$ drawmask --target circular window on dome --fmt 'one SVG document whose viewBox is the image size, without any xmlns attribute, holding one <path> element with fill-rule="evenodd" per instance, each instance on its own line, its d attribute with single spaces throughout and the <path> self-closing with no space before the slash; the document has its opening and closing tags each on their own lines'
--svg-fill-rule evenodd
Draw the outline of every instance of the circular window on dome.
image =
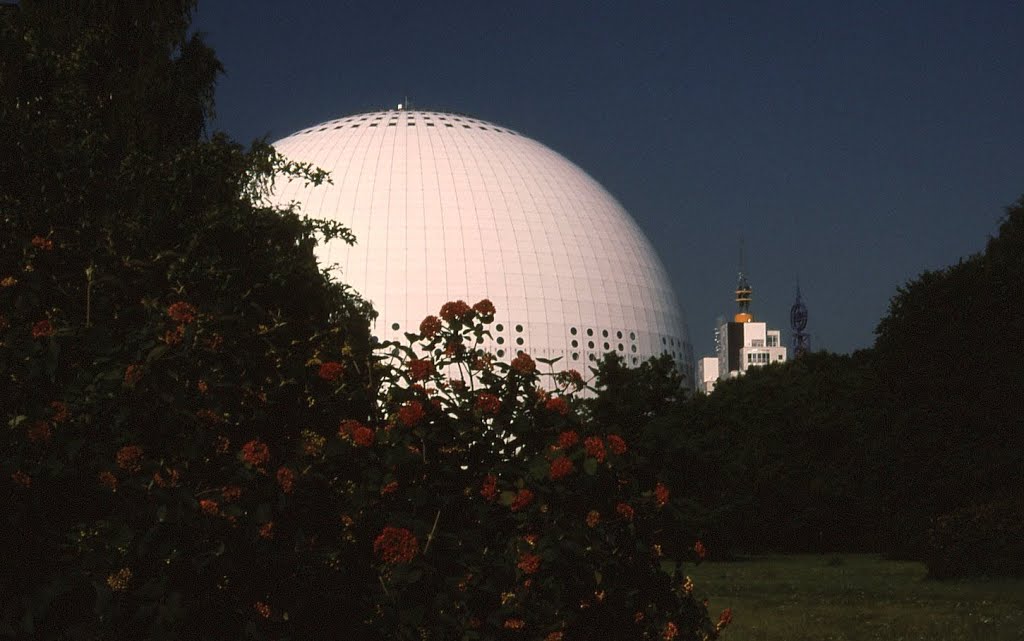
<svg viewBox="0 0 1024 641">
<path fill-rule="evenodd" d="M 571 346 L 575 348 L 578 347 L 578 341 L 576 340 L 572 340 L 571 342 Z"/>
<path fill-rule="evenodd" d="M 392 330 L 396 330 L 396 331 L 400 329 L 400 324 L 396 322 L 392 324 Z"/>
<path fill-rule="evenodd" d="M 623 338 L 623 334 L 622 331 L 617 331 L 617 337 L 618 339 L 622 339 Z"/>
<path fill-rule="evenodd" d="M 504 350 L 500 349 L 498 350 L 497 351 L 497 355 L 499 358 L 504 357 L 505 353 Z"/>
<path fill-rule="evenodd" d="M 591 361 L 595 361 L 596 359 L 594 354 L 589 354 L 589 360 Z"/>
<path fill-rule="evenodd" d="M 624 351 L 624 347 L 623 344 L 619 343 L 618 346 L 618 351 Z"/>
<path fill-rule="evenodd" d="M 603 330 L 602 334 L 606 339 L 609 335 L 609 334 L 608 330 Z"/>
<path fill-rule="evenodd" d="M 496 340 L 496 341 L 499 345 L 504 344 L 504 338 L 499 336 Z"/>
<path fill-rule="evenodd" d="M 515 331 L 517 332 L 521 332 L 523 331 L 523 327 L 521 324 L 517 324 L 515 327 Z"/>
<path fill-rule="evenodd" d="M 522 337 L 518 337 L 516 340 L 516 344 L 521 346 L 522 345 L 524 344 L 524 340 Z"/>
<path fill-rule="evenodd" d="M 504 329 L 503 324 L 500 324 L 500 323 L 496 325 L 495 328 L 498 331 L 503 331 Z"/>
<path fill-rule="evenodd" d="M 589 341 L 588 344 L 588 348 L 593 349 L 595 345 L 593 341 Z"/>
<path fill-rule="evenodd" d="M 605 342 L 604 345 L 604 349 L 606 350 L 610 349 L 610 346 L 608 342 Z"/>
<path fill-rule="evenodd" d="M 573 352 L 572 355 L 572 360 L 578 360 L 579 355 L 578 352 Z"/>
<path fill-rule="evenodd" d="M 636 338 L 635 332 L 630 332 L 630 338 L 631 340 L 635 340 Z"/>
<path fill-rule="evenodd" d="M 570 333 L 575 336 L 578 332 L 577 328 L 573 327 L 570 329 Z"/>
<path fill-rule="evenodd" d="M 593 336 L 593 329 L 589 328 L 586 330 L 587 336 Z"/>
<path fill-rule="evenodd" d="M 634 353 L 638 352 L 637 351 L 637 349 L 636 345 L 632 345 L 631 347 L 631 351 Z"/>
<path fill-rule="evenodd" d="M 665 337 L 663 337 L 662 340 L 663 345 L 667 345 L 667 341 Z"/>
</svg>

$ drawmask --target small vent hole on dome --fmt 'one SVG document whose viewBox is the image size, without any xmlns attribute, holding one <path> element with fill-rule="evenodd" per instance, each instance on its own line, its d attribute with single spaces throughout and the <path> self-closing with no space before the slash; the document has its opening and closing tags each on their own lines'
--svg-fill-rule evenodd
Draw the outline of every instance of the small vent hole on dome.
<svg viewBox="0 0 1024 641">
<path fill-rule="evenodd" d="M 406 125 L 409 126 L 414 126 L 417 124 L 414 122 L 407 122 Z"/>
<path fill-rule="evenodd" d="M 578 360 L 579 356 L 578 352 L 573 352 L 572 355 L 572 360 Z"/>
<path fill-rule="evenodd" d="M 603 330 L 602 333 L 603 337 L 607 338 L 609 335 L 609 334 L 608 330 Z"/>
<path fill-rule="evenodd" d="M 571 346 L 574 348 L 578 347 L 578 341 L 576 340 L 572 340 L 571 342 Z"/>
<path fill-rule="evenodd" d="M 517 324 L 515 327 L 515 331 L 517 332 L 521 332 L 523 331 L 523 327 L 521 324 Z"/>
<path fill-rule="evenodd" d="M 396 322 L 392 324 L 391 328 L 396 331 L 400 329 L 400 324 Z"/>
<path fill-rule="evenodd" d="M 501 325 L 500 323 L 496 325 L 495 328 L 498 331 L 504 331 L 504 327 L 502 323 Z"/>
<path fill-rule="evenodd" d="M 426 126 L 429 127 L 433 127 L 435 126 L 433 122 L 426 122 Z"/>
<path fill-rule="evenodd" d="M 462 124 L 463 128 L 467 129 L 471 129 L 471 126 L 467 124 Z"/>
<path fill-rule="evenodd" d="M 503 349 L 499 349 L 498 351 L 497 349 L 497 355 L 499 358 L 504 357 L 505 353 Z"/>
<path fill-rule="evenodd" d="M 604 344 L 604 348 L 605 350 L 609 350 L 610 348 L 610 346 L 608 342 L 605 342 Z"/>
<path fill-rule="evenodd" d="M 389 122 L 388 125 L 389 127 L 393 127 L 397 125 L 396 124 L 395 122 Z"/>
<path fill-rule="evenodd" d="M 630 336 L 629 334 L 631 340 L 635 340 L 636 338 L 635 332 L 630 332 Z"/>
<path fill-rule="evenodd" d="M 577 328 L 573 327 L 570 329 L 570 333 L 575 336 L 578 332 Z"/>
<path fill-rule="evenodd" d="M 617 337 L 618 339 L 622 339 L 623 337 L 623 332 L 621 331 L 617 331 Z"/>
<path fill-rule="evenodd" d="M 590 349 L 594 349 L 595 345 L 593 341 L 589 341 L 588 344 L 588 348 Z"/>
<path fill-rule="evenodd" d="M 445 127 L 451 128 L 454 126 L 450 123 L 445 123 Z"/>
<path fill-rule="evenodd" d="M 518 337 L 516 340 L 516 344 L 521 346 L 524 344 L 524 340 L 522 337 Z"/>
<path fill-rule="evenodd" d="M 638 352 L 637 351 L 637 347 L 634 345 L 631 346 L 631 351 L 634 353 Z"/>
<path fill-rule="evenodd" d="M 588 337 L 589 336 L 593 336 L 593 329 L 588 328 L 586 331 Z"/>
<path fill-rule="evenodd" d="M 499 336 L 496 340 L 496 342 L 500 345 L 504 344 L 504 338 Z"/>
<path fill-rule="evenodd" d="M 378 123 L 376 122 L 372 122 L 368 124 L 370 125 L 368 126 L 373 127 L 377 127 L 378 125 Z"/>
</svg>

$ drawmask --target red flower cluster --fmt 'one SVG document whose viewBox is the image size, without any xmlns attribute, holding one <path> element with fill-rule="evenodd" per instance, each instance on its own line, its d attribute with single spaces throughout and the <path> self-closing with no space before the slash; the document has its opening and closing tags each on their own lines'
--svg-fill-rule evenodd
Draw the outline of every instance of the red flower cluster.
<svg viewBox="0 0 1024 641">
<path fill-rule="evenodd" d="M 124 470 L 130 472 L 137 472 L 141 470 L 141 460 L 143 453 L 142 448 L 136 445 L 127 445 L 120 448 L 116 454 L 116 461 L 119 467 Z"/>
<path fill-rule="evenodd" d="M 511 365 L 512 369 L 522 374 L 527 375 L 534 373 L 536 370 L 536 365 L 533 359 L 529 355 L 524 352 L 521 352 L 512 360 Z"/>
<path fill-rule="evenodd" d="M 31 244 L 35 247 L 42 250 L 47 251 L 51 251 L 53 248 L 53 242 L 49 239 L 42 236 L 36 235 L 31 240 Z"/>
<path fill-rule="evenodd" d="M 118 479 L 109 471 L 104 470 L 98 474 L 98 481 L 112 491 L 116 491 L 118 484 Z"/>
<path fill-rule="evenodd" d="M 53 336 L 55 333 L 55 329 L 50 320 L 40 320 L 33 324 L 31 331 L 31 336 L 35 339 L 43 338 Z"/>
<path fill-rule="evenodd" d="M 534 494 L 531 490 L 523 488 L 523 489 L 518 490 L 517 494 L 510 506 L 510 510 L 514 512 L 521 511 L 531 504 L 534 498 Z"/>
<path fill-rule="evenodd" d="M 524 574 L 534 574 L 539 568 L 541 556 L 530 553 L 521 554 L 517 566 Z"/>
<path fill-rule="evenodd" d="M 496 415 L 499 411 L 501 406 L 501 402 L 498 396 L 494 394 L 486 392 L 482 392 L 477 397 L 475 403 L 475 408 L 483 414 L 488 415 Z"/>
<path fill-rule="evenodd" d="M 51 409 L 53 410 L 53 414 L 52 418 L 53 422 L 58 424 L 64 422 L 70 418 L 70 412 L 68 406 L 63 401 L 52 401 L 50 404 Z"/>
<path fill-rule="evenodd" d="M 263 524 L 259 526 L 258 530 L 258 534 L 260 538 L 267 539 L 273 539 L 274 535 L 274 522 L 270 521 Z"/>
<path fill-rule="evenodd" d="M 398 421 L 402 424 L 408 427 L 416 426 L 425 416 L 425 412 L 421 403 L 415 400 L 411 400 L 403 403 L 398 412 Z"/>
<path fill-rule="evenodd" d="M 487 501 L 492 502 L 494 501 L 498 494 L 497 485 L 497 480 L 495 476 L 489 474 L 484 479 L 481 486 L 480 493 Z"/>
<path fill-rule="evenodd" d="M 270 457 L 270 452 L 269 447 L 258 439 L 254 439 L 244 444 L 241 451 L 243 460 L 250 465 L 259 469 L 269 461 Z"/>
<path fill-rule="evenodd" d="M 482 316 L 492 316 L 497 312 L 492 302 L 488 299 L 483 299 L 473 306 L 473 310 Z"/>
<path fill-rule="evenodd" d="M 375 440 L 375 435 L 372 429 L 355 420 L 345 420 L 340 423 L 339 430 L 339 436 L 350 440 L 356 445 L 362 447 L 367 447 L 372 446 Z"/>
<path fill-rule="evenodd" d="M 428 315 L 422 321 L 419 328 L 421 335 L 426 338 L 431 338 L 441 331 L 442 327 L 442 323 L 438 317 L 432 315 Z"/>
<path fill-rule="evenodd" d="M 290 468 L 284 466 L 280 466 L 276 473 L 276 479 L 278 484 L 284 493 L 288 494 L 292 492 L 294 488 L 295 478 L 295 472 Z"/>
<path fill-rule="evenodd" d="M 163 342 L 170 346 L 178 345 L 182 342 L 185 331 L 184 325 L 178 325 L 172 330 L 167 330 L 162 337 Z"/>
<path fill-rule="evenodd" d="M 594 436 L 584 439 L 584 447 L 588 456 L 595 458 L 599 462 L 604 462 L 606 455 L 604 443 L 600 437 Z"/>
<path fill-rule="evenodd" d="M 556 375 L 556 381 L 561 384 L 576 388 L 581 388 L 585 385 L 581 373 L 574 369 L 570 369 L 565 371 L 561 372 Z"/>
<path fill-rule="evenodd" d="M 634 509 L 629 505 L 625 503 L 618 503 L 616 507 L 616 512 L 624 519 L 628 521 L 632 521 L 634 519 L 635 513 Z"/>
<path fill-rule="evenodd" d="M 662 483 L 658 482 L 656 485 L 654 492 L 656 503 L 659 508 L 664 506 L 668 503 L 670 495 L 669 489 Z"/>
<path fill-rule="evenodd" d="M 731 608 L 727 608 L 721 612 L 719 619 L 716 625 L 716 629 L 720 631 L 731 623 L 733 617 Z"/>
<path fill-rule="evenodd" d="M 126 368 L 123 379 L 123 384 L 128 387 L 133 387 L 142 379 L 142 369 L 140 365 L 136 364 L 131 364 Z"/>
<path fill-rule="evenodd" d="M 53 433 L 52 428 L 49 422 L 42 420 L 37 420 L 31 424 L 27 431 L 27 437 L 29 441 L 37 445 L 49 443 L 52 439 Z"/>
<path fill-rule="evenodd" d="M 240 498 L 242 491 L 241 487 L 237 486 L 224 486 L 221 490 L 221 496 L 225 502 L 234 502 Z"/>
<path fill-rule="evenodd" d="M 563 417 L 569 413 L 569 405 L 565 398 L 560 396 L 554 396 L 547 399 L 545 403 L 545 409 L 551 412 L 561 414 Z"/>
<path fill-rule="evenodd" d="M 609 449 L 616 455 L 624 455 L 628 448 L 625 441 L 619 435 L 612 434 L 607 437 L 607 444 Z"/>
<path fill-rule="evenodd" d="M 550 464 L 549 475 L 552 480 L 558 480 L 567 476 L 574 471 L 574 466 L 572 462 L 569 458 L 563 456 L 556 459 Z"/>
<path fill-rule="evenodd" d="M 253 607 L 255 611 L 263 617 L 269 619 L 271 615 L 272 611 L 270 606 L 263 602 L 255 602 Z"/>
<path fill-rule="evenodd" d="M 220 514 L 219 504 L 215 500 L 209 499 L 201 499 L 199 503 L 200 510 L 205 514 L 211 516 L 216 516 Z"/>
<path fill-rule="evenodd" d="M 397 491 L 399 487 L 398 482 L 393 480 L 389 482 L 380 488 L 380 495 L 383 496 L 391 494 Z"/>
<path fill-rule="evenodd" d="M 525 623 L 522 619 L 516 618 L 510 618 L 505 620 L 503 627 L 506 629 L 519 630 L 525 628 Z"/>
<path fill-rule="evenodd" d="M 377 556 L 387 563 L 408 563 L 418 554 L 418 541 L 409 529 L 386 526 L 376 538 L 373 545 L 374 551 Z"/>
<path fill-rule="evenodd" d="M 408 367 L 411 380 L 416 381 L 424 380 L 435 373 L 435 367 L 433 362 L 428 359 L 424 359 L 412 358 L 408 363 Z"/>
<path fill-rule="evenodd" d="M 319 368 L 318 375 L 321 379 L 328 381 L 335 381 L 344 373 L 345 369 L 344 365 L 338 362 L 332 361 L 326 361 L 321 364 Z"/>
<path fill-rule="evenodd" d="M 566 449 L 578 443 L 579 441 L 579 436 L 577 432 L 571 430 L 565 431 L 560 434 L 556 445 L 556 449 Z"/>
<path fill-rule="evenodd" d="M 176 487 L 180 481 L 180 472 L 176 469 L 171 468 L 163 471 L 157 470 L 153 475 L 153 481 L 155 485 L 161 488 Z M 166 477 L 164 474 L 166 471 Z"/>
<path fill-rule="evenodd" d="M 187 324 L 195 320 L 198 312 L 194 306 L 186 302 L 179 301 L 169 306 L 166 311 L 167 315 L 173 320 L 179 323 Z"/>
<path fill-rule="evenodd" d="M 445 303 L 440 310 L 440 314 L 441 318 L 450 323 L 458 320 L 462 320 L 471 314 L 472 310 L 463 300 L 458 300 Z"/>
<path fill-rule="evenodd" d="M 585 520 L 588 527 L 593 528 L 600 523 L 600 513 L 595 510 L 590 510 L 587 515 Z"/>
<path fill-rule="evenodd" d="M 662 634 L 662 639 L 665 641 L 671 641 L 677 637 L 678 631 L 676 624 L 670 621 L 666 625 L 664 630 Z"/>
<path fill-rule="evenodd" d="M 22 486 L 22 487 L 29 488 L 31 485 L 32 480 L 30 476 L 21 470 L 17 470 L 11 474 L 11 480 L 15 483 Z"/>
<path fill-rule="evenodd" d="M 703 543 L 699 540 L 697 540 L 694 545 L 694 550 L 699 560 L 703 560 L 706 556 L 707 552 L 706 548 Z"/>
</svg>

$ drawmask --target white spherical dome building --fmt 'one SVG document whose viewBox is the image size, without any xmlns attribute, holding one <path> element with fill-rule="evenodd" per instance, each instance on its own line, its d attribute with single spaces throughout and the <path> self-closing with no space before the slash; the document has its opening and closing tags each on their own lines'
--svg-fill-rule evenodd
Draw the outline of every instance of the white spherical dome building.
<svg viewBox="0 0 1024 641">
<path fill-rule="evenodd" d="M 693 360 L 685 322 L 664 269 L 647 239 L 624 208 L 586 173 L 550 148 L 505 127 L 458 114 L 400 109 L 354 115 L 309 127 L 274 143 L 279 152 L 291 160 L 308 162 L 330 172 L 333 183 L 315 187 L 280 180 L 273 200 L 279 203 L 298 202 L 306 215 L 339 221 L 351 229 L 358 241 L 352 248 L 337 239 L 317 249 L 321 264 L 337 266 L 339 278 L 372 302 L 379 315 L 374 332 L 384 338 L 401 338 L 448 301 L 461 299 L 471 304 L 488 297 L 497 309 L 490 342 L 484 347 L 507 361 L 521 349 L 538 358 L 562 357 L 555 369 L 584 368 L 607 351 L 618 352 L 631 366 L 660 353 L 669 353 L 692 386 Z"/>
</svg>

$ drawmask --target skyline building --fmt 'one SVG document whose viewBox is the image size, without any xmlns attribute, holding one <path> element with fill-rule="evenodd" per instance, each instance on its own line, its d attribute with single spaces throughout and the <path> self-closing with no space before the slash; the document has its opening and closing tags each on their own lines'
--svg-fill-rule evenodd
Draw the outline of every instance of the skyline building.
<svg viewBox="0 0 1024 641">
<path fill-rule="evenodd" d="M 311 163 L 331 173 L 332 183 L 313 187 L 297 181 L 279 182 L 272 200 L 279 204 L 298 202 L 304 215 L 337 221 L 348 227 L 357 239 L 354 247 L 336 239 L 316 248 L 321 265 L 333 267 L 336 276 L 370 301 L 379 314 L 373 330 L 380 338 L 401 340 L 447 301 L 461 299 L 470 304 L 488 297 L 498 310 L 489 337 L 480 346 L 508 362 L 520 350 L 541 358 L 561 358 L 555 369 L 575 368 L 584 372 L 606 352 L 618 353 L 630 367 L 666 352 L 693 387 L 693 355 L 685 320 L 660 259 L 632 217 L 601 185 L 573 163 L 544 145 L 506 127 L 460 114 L 400 108 L 352 115 L 307 127 L 273 144 L 289 160 Z"/>
</svg>

